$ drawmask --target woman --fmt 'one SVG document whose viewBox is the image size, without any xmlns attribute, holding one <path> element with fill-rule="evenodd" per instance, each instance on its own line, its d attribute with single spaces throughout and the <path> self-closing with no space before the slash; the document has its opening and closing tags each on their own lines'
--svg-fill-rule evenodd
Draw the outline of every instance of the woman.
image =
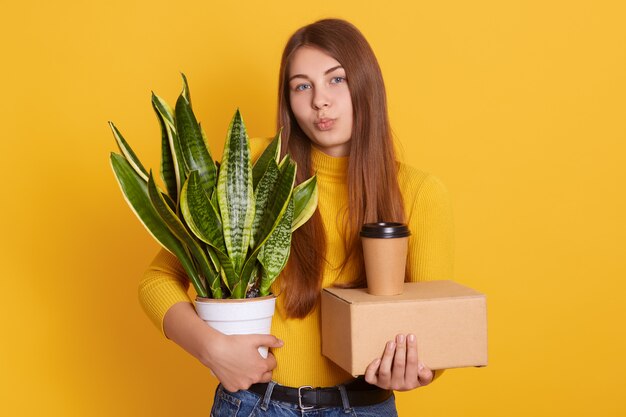
<svg viewBox="0 0 626 417">
<path fill-rule="evenodd" d="M 318 177 L 319 203 L 315 216 L 293 234 L 291 256 L 285 270 L 271 289 L 279 295 L 272 325 L 273 335 L 224 335 L 210 328 L 198 318 L 186 293 L 187 280 L 177 260 L 164 250 L 159 253 L 140 284 L 140 300 L 149 315 L 167 336 L 212 370 L 221 383 L 216 393 L 212 415 L 265 415 L 300 415 L 303 409 L 324 409 L 323 415 L 396 415 L 393 390 L 409 390 L 431 383 L 434 373 L 419 362 L 415 335 L 400 335 L 381 348 L 382 358 L 373 358 L 363 378 L 355 379 L 321 355 L 319 297 L 321 288 L 334 285 L 353 287 L 363 285 L 363 262 L 358 232 L 363 223 L 379 221 L 399 221 L 407 223 L 413 234 L 409 242 L 407 281 L 421 281 L 452 278 L 452 234 L 450 206 L 445 188 L 432 176 L 397 162 L 388 121 L 385 88 L 378 63 L 367 41 L 355 27 L 342 20 L 326 19 L 301 28 L 290 37 L 283 53 L 280 72 L 278 125 L 283 127 L 283 152 L 289 152 L 298 164 L 298 183 L 316 171 Z M 269 346 L 272 353 L 264 360 L 257 353 L 257 346 Z M 267 142 L 254 140 L 252 146 L 256 156 Z M 302 386 L 327 387 L 318 392 Z"/>
</svg>

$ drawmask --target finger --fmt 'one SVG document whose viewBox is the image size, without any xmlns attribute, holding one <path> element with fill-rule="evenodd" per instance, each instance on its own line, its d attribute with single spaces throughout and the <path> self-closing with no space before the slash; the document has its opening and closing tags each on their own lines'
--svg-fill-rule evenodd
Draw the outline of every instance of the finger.
<svg viewBox="0 0 626 417">
<path fill-rule="evenodd" d="M 271 372 L 277 365 L 277 362 L 273 354 L 269 353 L 266 359 L 263 360 L 265 361 L 267 368 L 267 370 Z"/>
<path fill-rule="evenodd" d="M 398 389 L 404 385 L 405 381 L 405 375 L 406 353 L 407 352 L 405 335 L 401 334 L 396 336 L 396 346 L 392 368 L 391 382 L 392 386 Z"/>
<path fill-rule="evenodd" d="M 427 367 L 421 363 L 418 365 L 419 371 L 418 370 L 419 378 L 419 383 L 421 386 L 428 385 L 432 380 L 434 375 L 432 371 Z"/>
<path fill-rule="evenodd" d="M 378 371 L 378 382 L 386 386 L 389 386 L 391 378 L 391 369 L 394 357 L 396 345 L 395 341 L 390 341 L 386 343 L 386 347 L 381 360 Z"/>
<path fill-rule="evenodd" d="M 407 349 L 406 360 L 405 377 L 405 381 L 409 384 L 417 385 L 419 383 L 418 378 L 418 360 L 417 343 L 416 338 L 414 334 L 409 334 L 407 338 Z"/>
<path fill-rule="evenodd" d="M 255 339 L 253 340 L 257 347 L 263 346 L 273 348 L 279 348 L 283 346 L 284 342 L 276 337 L 272 335 L 254 335 Z"/>
<path fill-rule="evenodd" d="M 366 381 L 370 384 L 376 385 L 377 381 L 377 371 L 378 371 L 381 360 L 382 359 L 378 358 L 371 363 L 370 364 L 366 369 L 364 377 Z"/>
<path fill-rule="evenodd" d="M 273 372 L 269 371 L 261 375 L 259 382 L 266 383 L 266 382 L 270 382 L 272 378 L 272 373 Z"/>
<path fill-rule="evenodd" d="M 227 391 L 231 392 L 232 393 L 236 392 L 240 389 L 234 385 L 229 384 L 225 383 L 222 383 L 223 388 Z"/>
</svg>

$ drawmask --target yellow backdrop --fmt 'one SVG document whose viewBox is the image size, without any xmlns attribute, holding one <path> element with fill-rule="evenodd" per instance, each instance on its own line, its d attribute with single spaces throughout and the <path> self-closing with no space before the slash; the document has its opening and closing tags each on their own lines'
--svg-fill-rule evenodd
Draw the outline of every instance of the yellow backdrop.
<svg viewBox="0 0 626 417">
<path fill-rule="evenodd" d="M 160 335 L 143 314 L 137 302 L 137 281 L 158 248 L 125 204 L 109 166 L 108 155 L 116 147 L 106 122 L 113 120 L 146 163 L 156 169 L 159 158 L 159 128 L 149 102 L 152 89 L 173 104 L 181 88 L 179 71 L 188 75 L 196 111 L 215 149 L 220 149 L 233 110 L 239 105 L 252 136 L 273 135 L 279 55 L 286 38 L 299 26 L 329 15 L 349 19 L 363 31 L 378 55 L 386 79 L 393 127 L 407 162 L 439 176 L 447 184 L 454 201 L 456 233 L 456 280 L 488 294 L 490 359 L 488 368 L 451 370 L 431 386 L 398 396 L 402 416 L 625 416 L 626 337 L 623 329 L 626 239 L 626 122 L 626 9 L 621 1 L 387 1 L 297 2 L 127 1 L 27 1 L 3 4 L 0 25 L 2 47 L 1 88 L 2 267 L 0 317 L 0 416 L 208 416 L 215 382 L 208 370 Z"/>
</svg>

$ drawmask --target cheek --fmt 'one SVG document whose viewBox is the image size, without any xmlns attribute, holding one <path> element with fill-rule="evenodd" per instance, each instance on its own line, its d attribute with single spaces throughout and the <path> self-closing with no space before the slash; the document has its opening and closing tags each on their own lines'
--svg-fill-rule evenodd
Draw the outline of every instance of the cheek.
<svg viewBox="0 0 626 417">
<path fill-rule="evenodd" d="M 345 89 L 342 93 L 341 98 L 342 104 L 343 102 L 344 109 L 352 111 L 352 99 L 349 90 Z"/>
<path fill-rule="evenodd" d="M 304 110 L 304 101 L 301 95 L 293 95 L 293 93 L 290 97 L 290 106 L 292 111 L 296 117 L 301 117 L 298 115 L 302 115 Z"/>
<path fill-rule="evenodd" d="M 334 91 L 334 95 L 333 100 L 336 110 L 341 112 L 344 117 L 348 114 L 352 114 L 352 101 L 349 90 L 346 88 L 339 88 Z"/>
<path fill-rule="evenodd" d="M 303 130 L 306 129 L 306 123 L 308 119 L 309 112 L 307 111 L 308 107 L 303 97 L 300 96 L 290 99 L 290 106 L 293 113 L 298 123 Z"/>
<path fill-rule="evenodd" d="M 349 91 L 347 91 L 341 96 L 342 109 L 344 113 L 344 117 L 349 121 L 350 126 L 352 125 L 353 119 L 353 111 L 352 100 Z"/>
</svg>

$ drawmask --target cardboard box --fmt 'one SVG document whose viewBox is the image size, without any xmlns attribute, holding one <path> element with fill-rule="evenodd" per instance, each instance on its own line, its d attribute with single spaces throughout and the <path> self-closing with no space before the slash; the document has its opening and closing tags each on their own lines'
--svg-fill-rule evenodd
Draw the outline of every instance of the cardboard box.
<svg viewBox="0 0 626 417">
<path fill-rule="evenodd" d="M 386 342 L 394 339 L 395 335 L 412 333 L 416 335 L 418 344 L 418 357 L 430 369 L 443 369 L 487 365 L 487 328 L 485 295 L 452 281 L 431 281 L 418 283 L 405 283 L 404 293 L 396 296 L 374 296 L 367 293 L 365 289 L 350 289 L 328 288 L 323 290 L 321 299 L 322 329 L 322 353 L 352 375 L 362 375 L 369 364 L 376 358 L 382 355 Z"/>
</svg>

